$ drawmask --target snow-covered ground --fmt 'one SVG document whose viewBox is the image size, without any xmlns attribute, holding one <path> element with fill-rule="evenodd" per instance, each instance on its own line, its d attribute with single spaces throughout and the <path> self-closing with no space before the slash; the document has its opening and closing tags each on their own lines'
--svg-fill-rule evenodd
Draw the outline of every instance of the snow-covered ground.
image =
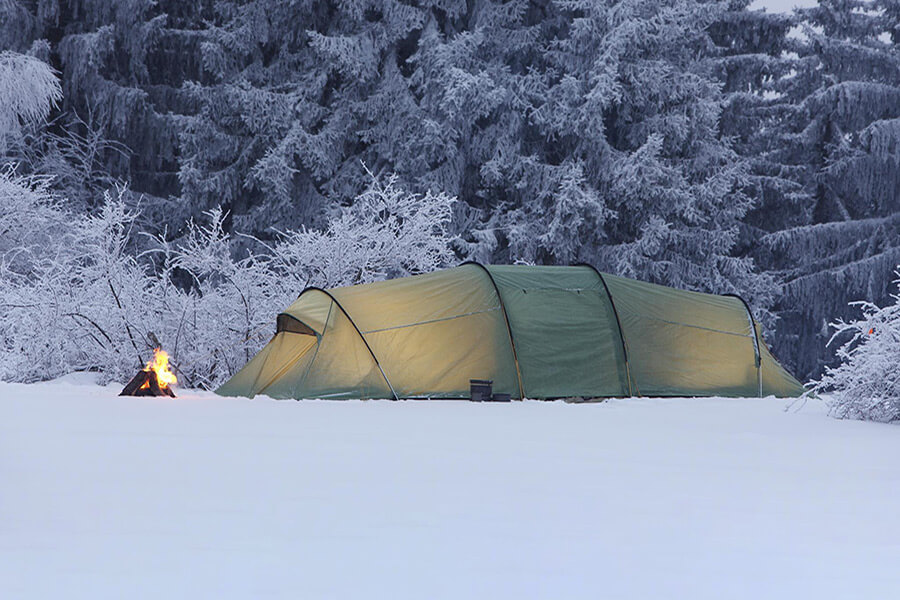
<svg viewBox="0 0 900 600">
<path fill-rule="evenodd" d="M 455 402 L 305 402 L 227 399 L 184 391 L 179 399 L 116 398 L 117 387 L 99 387 L 72 376 L 61 381 L 31 386 L 0 384 L 0 598 L 254 598 L 493 598 L 750 598 L 900 598 L 900 430 L 895 426 L 833 420 L 816 401 L 785 413 L 786 401 L 771 399 L 641 399 L 589 405 L 533 402 L 498 404 Z"/>
</svg>

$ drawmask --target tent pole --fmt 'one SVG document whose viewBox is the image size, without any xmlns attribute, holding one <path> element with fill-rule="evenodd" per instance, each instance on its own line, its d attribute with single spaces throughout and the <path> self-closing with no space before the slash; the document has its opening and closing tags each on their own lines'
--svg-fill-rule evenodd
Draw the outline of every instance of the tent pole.
<svg viewBox="0 0 900 600">
<path fill-rule="evenodd" d="M 316 287 L 307 287 L 300 295 L 310 291 L 318 291 L 328 296 L 347 318 L 360 337 L 382 375 L 390 390 L 393 396 L 394 400 L 400 400 L 381 365 L 365 337 L 352 318 L 340 303 L 331 293 L 324 289 Z"/>
<path fill-rule="evenodd" d="M 757 372 L 757 385 L 758 397 L 762 397 L 763 392 L 761 371 L 761 357 L 758 334 L 752 312 L 748 303 L 738 294 L 729 293 L 722 296 L 737 298 L 744 305 L 749 322 L 751 330 L 753 334 L 752 338 Z"/>
<path fill-rule="evenodd" d="M 592 265 L 587 263 L 578 263 L 572 266 L 581 266 L 589 268 L 597 275 L 606 293 L 613 311 L 622 348 L 625 365 L 626 374 L 626 378 L 628 385 L 628 392 L 630 397 L 634 397 L 634 392 L 632 388 L 632 379 L 630 371 L 630 364 L 628 356 L 627 344 L 625 338 L 624 333 L 616 306 L 611 293 L 605 280 L 601 272 Z M 638 396 L 640 396 L 640 392 L 638 389 Z"/>
<path fill-rule="evenodd" d="M 467 265 L 473 265 L 478 267 L 486 274 L 492 285 L 497 295 L 504 318 L 508 334 L 513 355 L 521 401 L 525 399 L 525 395 L 514 338 L 503 299 L 499 288 L 489 270 L 483 264 L 473 261 L 466 261 L 459 265 L 461 267 Z"/>
</svg>

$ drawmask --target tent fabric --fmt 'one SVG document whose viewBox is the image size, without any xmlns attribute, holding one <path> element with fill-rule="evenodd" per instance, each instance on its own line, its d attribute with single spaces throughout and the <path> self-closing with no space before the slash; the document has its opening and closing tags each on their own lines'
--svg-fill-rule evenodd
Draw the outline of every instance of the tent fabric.
<svg viewBox="0 0 900 600">
<path fill-rule="evenodd" d="M 308 288 L 278 317 L 275 337 L 242 369 L 216 391 L 221 395 L 254 397 L 258 393 L 277 398 L 468 398 L 470 379 L 491 379 L 494 392 L 522 398 L 661 396 L 796 396 L 804 392 L 802 385 L 781 367 L 767 348 L 746 304 L 740 298 L 690 292 L 600 273 L 591 266 L 516 266 L 468 263 L 459 267 L 416 276 L 327 290 Z"/>
</svg>

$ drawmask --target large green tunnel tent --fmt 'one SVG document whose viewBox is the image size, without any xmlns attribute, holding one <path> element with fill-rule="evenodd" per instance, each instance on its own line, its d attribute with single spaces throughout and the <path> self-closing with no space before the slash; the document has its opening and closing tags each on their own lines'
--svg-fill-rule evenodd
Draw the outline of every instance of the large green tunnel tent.
<svg viewBox="0 0 900 600">
<path fill-rule="evenodd" d="M 254 397 L 258 393 L 277 398 L 468 398 L 471 379 L 492 379 L 494 393 L 508 393 L 514 398 L 617 397 L 632 396 L 798 396 L 803 386 L 779 365 L 764 343 L 747 306 L 741 298 L 689 292 L 600 273 L 591 266 L 518 266 L 466 264 L 459 267 L 405 278 L 327 290 L 309 287 L 277 320 L 277 335 L 243 368 L 218 390 L 221 395 Z"/>
</svg>

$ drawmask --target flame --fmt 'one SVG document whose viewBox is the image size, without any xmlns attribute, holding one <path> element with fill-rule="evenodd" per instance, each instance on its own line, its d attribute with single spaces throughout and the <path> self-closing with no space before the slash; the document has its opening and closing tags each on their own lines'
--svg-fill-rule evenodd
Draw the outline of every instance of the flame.
<svg viewBox="0 0 900 600">
<path fill-rule="evenodd" d="M 154 348 L 154 358 L 145 366 L 144 371 L 154 371 L 160 388 L 165 388 L 177 383 L 177 378 L 169 369 L 169 357 L 167 353 L 159 348 Z M 144 387 L 149 387 L 149 384 L 145 382 Z"/>
</svg>

